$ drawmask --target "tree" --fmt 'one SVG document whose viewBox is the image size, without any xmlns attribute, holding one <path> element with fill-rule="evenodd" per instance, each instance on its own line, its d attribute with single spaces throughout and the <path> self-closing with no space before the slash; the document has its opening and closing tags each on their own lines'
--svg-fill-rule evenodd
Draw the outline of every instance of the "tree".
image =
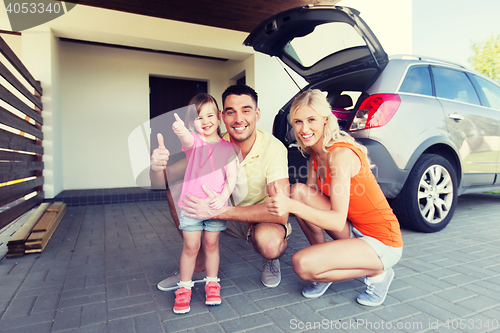
<svg viewBox="0 0 500 333">
<path fill-rule="evenodd" d="M 471 46 L 473 53 L 469 60 L 472 65 L 474 69 L 483 74 L 500 83 L 500 35 L 493 35 L 493 33 L 491 37 L 483 41 L 477 42 L 473 42 Z"/>
</svg>

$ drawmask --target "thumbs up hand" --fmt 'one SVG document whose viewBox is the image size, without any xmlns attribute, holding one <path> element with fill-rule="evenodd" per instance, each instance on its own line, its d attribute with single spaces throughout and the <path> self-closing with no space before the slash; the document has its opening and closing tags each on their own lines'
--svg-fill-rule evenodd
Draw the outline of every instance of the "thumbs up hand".
<svg viewBox="0 0 500 333">
<path fill-rule="evenodd" d="M 167 164 L 169 157 L 170 153 L 169 152 L 166 148 L 164 144 L 164 139 L 161 133 L 157 133 L 158 144 L 158 148 L 154 149 L 153 153 L 151 157 L 151 170 L 155 172 L 163 171 L 165 168 Z"/>
<path fill-rule="evenodd" d="M 266 204 L 267 208 L 271 215 L 276 216 L 281 216 L 290 212 L 290 205 L 292 204 L 291 200 L 283 191 L 276 181 L 273 184 L 273 192 L 275 193 L 270 193 L 270 196 L 266 200 Z"/>
<path fill-rule="evenodd" d="M 187 128 L 185 127 L 184 123 L 181 119 L 177 114 L 178 113 L 174 113 L 175 121 L 172 125 L 172 128 L 174 132 L 177 136 L 181 136 L 184 135 L 189 132 Z"/>
</svg>

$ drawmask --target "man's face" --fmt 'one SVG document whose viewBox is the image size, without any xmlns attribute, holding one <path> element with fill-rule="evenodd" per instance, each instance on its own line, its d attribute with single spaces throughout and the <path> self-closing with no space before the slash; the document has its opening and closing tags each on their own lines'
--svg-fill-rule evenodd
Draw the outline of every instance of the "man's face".
<svg viewBox="0 0 500 333">
<path fill-rule="evenodd" d="M 222 116 L 222 119 L 231 138 L 234 142 L 242 143 L 251 138 L 254 138 L 256 134 L 256 123 L 260 118 L 260 109 L 257 108 L 251 96 L 247 95 L 228 95 L 224 102 L 224 108 Z"/>
</svg>

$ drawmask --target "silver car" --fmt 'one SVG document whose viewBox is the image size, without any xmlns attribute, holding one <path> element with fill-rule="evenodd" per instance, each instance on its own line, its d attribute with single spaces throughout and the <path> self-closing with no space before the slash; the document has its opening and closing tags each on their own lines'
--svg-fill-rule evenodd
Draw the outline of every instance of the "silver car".
<svg viewBox="0 0 500 333">
<path fill-rule="evenodd" d="M 277 57 L 310 83 L 296 95 L 307 89 L 320 89 L 325 93 L 342 128 L 367 147 L 376 178 L 389 201 L 402 226 L 422 232 L 434 232 L 442 229 L 451 221 L 457 202 L 457 196 L 466 193 L 500 189 L 499 149 L 500 145 L 500 86 L 495 82 L 461 66 L 442 61 L 413 56 L 395 56 L 389 58 L 372 32 L 355 9 L 337 6 L 320 6 L 304 5 L 275 15 L 261 23 L 247 38 L 244 43 L 258 51 Z M 307 158 L 300 155 L 287 114 L 295 96 L 277 113 L 272 132 L 289 148 L 290 182 L 304 181 L 307 174 Z"/>
</svg>

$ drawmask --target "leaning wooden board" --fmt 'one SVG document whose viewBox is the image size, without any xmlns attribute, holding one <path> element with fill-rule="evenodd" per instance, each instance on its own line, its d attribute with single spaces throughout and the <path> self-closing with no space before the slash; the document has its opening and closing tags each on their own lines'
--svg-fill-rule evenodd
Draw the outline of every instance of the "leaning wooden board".
<svg viewBox="0 0 500 333">
<path fill-rule="evenodd" d="M 38 223 L 37 223 L 33 229 L 33 231 L 28 239 L 25 244 L 26 249 L 24 253 L 37 253 L 42 252 L 57 227 L 62 219 L 67 209 L 66 204 L 62 203 L 55 203 L 49 207 Z M 47 218 L 43 218 L 47 216 Z M 39 223 L 41 224 L 39 227 Z"/>
<path fill-rule="evenodd" d="M 12 236 L 8 243 L 8 251 L 6 255 L 7 258 L 14 258 L 23 256 L 26 253 L 35 253 L 42 252 L 64 215 L 67 209 L 66 203 L 58 202 L 53 204 L 47 203 L 42 203 L 38 208 L 19 230 Z"/>
<path fill-rule="evenodd" d="M 31 231 L 35 225 L 46 211 L 50 204 L 51 203 L 42 203 L 32 214 L 24 224 L 14 234 L 10 239 L 7 245 L 8 249 L 6 256 L 7 258 L 11 258 L 22 257 L 25 252 L 25 243 L 31 233 Z"/>
</svg>

